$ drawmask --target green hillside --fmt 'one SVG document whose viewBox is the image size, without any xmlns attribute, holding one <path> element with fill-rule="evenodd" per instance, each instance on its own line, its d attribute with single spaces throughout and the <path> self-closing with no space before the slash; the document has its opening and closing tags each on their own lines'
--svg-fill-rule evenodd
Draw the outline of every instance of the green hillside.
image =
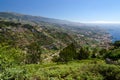
<svg viewBox="0 0 120 80">
<path fill-rule="evenodd" d="M 116 41 L 115 43 L 111 43 L 109 34 L 103 29 L 93 26 L 89 26 L 84 24 L 71 22 L 67 21 L 49 18 L 30 16 L 31 15 L 26 15 L 15 13 L 11 13 L 1 12 L 0 15 L 0 79 L 3 80 L 119 80 L 120 78 L 120 41 Z"/>
<path fill-rule="evenodd" d="M 7 21 L 9 24 L 9 22 L 18 23 L 18 24 L 14 25 L 9 25 L 10 30 L 7 31 L 11 31 L 12 29 L 13 26 L 15 30 L 16 28 L 16 31 L 12 31 L 14 33 L 18 32 L 17 31 L 17 29 L 20 33 L 20 28 L 23 29 L 23 32 L 21 33 L 22 37 L 23 37 L 22 33 L 23 34 L 24 32 L 24 36 L 26 35 L 28 35 L 29 38 L 28 32 L 29 33 L 30 33 L 32 37 L 33 33 L 34 30 L 34 35 L 40 36 L 40 35 L 49 38 L 48 40 L 46 39 L 48 41 L 49 39 L 49 42 L 47 42 L 42 41 L 41 44 L 46 44 L 50 43 L 49 44 L 54 42 L 56 46 L 56 42 L 57 43 L 61 44 L 62 42 L 62 45 L 66 45 L 66 41 L 68 45 L 69 43 L 73 42 L 76 42 L 81 45 L 86 44 L 86 45 L 90 45 L 95 47 L 96 46 L 101 46 L 105 47 L 110 45 L 108 45 L 110 41 L 109 35 L 106 32 L 106 31 L 100 28 L 91 26 L 87 26 L 84 24 L 72 22 L 56 19 L 41 17 L 27 15 L 15 13 L 9 12 L 0 12 L 0 17 L 1 21 Z M 29 24 L 31 28 L 30 29 L 24 24 Z M 36 41 L 36 38 L 39 40 L 38 37 L 34 38 L 32 38 L 30 39 L 35 39 Z M 24 29 L 28 29 L 27 30 L 25 33 Z M 32 30 L 32 28 L 34 28 L 33 32 Z M 20 25 L 19 25 L 20 22 L 22 24 Z M 6 26 L 8 26 L 7 24 Z M 26 36 L 25 38 L 27 38 Z M 45 40 L 44 38 L 43 40 Z"/>
</svg>

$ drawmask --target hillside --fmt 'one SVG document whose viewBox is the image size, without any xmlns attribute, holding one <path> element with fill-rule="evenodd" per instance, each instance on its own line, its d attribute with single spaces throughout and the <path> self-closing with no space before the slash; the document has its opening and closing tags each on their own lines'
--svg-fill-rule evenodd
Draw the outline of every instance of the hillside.
<svg viewBox="0 0 120 80">
<path fill-rule="evenodd" d="M 110 37 L 108 33 L 103 29 L 98 27 L 92 26 L 86 26 L 85 24 L 77 25 L 72 23 L 68 24 L 62 20 L 52 19 L 51 18 L 37 17 L 37 21 L 35 16 L 25 15 L 13 13 L 0 13 L 0 67 L 0 79 L 5 80 L 59 80 L 92 80 L 119 80 L 120 68 L 119 70 L 120 60 L 119 62 L 120 56 L 120 43 L 119 41 L 113 44 L 114 45 L 109 45 L 110 41 Z M 63 21 L 65 23 L 60 23 L 59 21 Z M 53 21 L 55 20 L 56 22 Z"/>
<path fill-rule="evenodd" d="M 47 53 L 49 54 L 45 54 L 44 57 L 48 57 L 54 53 L 55 53 L 62 49 L 68 45 L 72 43 L 76 44 L 76 48 L 80 49 L 79 48 L 80 46 L 84 46 L 97 47 L 97 46 L 101 47 L 108 48 L 109 46 L 110 41 L 109 34 L 107 34 L 105 30 L 97 27 L 86 26 L 80 23 L 82 25 L 78 25 L 76 26 L 74 22 L 69 22 L 70 24 L 67 24 L 68 20 L 67 22 L 62 20 L 54 19 L 50 18 L 38 17 L 34 16 L 26 15 L 15 13 L 1 12 L 0 15 L 0 40 L 1 38 L 0 43 L 6 43 L 14 47 L 18 47 L 23 50 L 26 51 L 27 51 L 27 47 L 31 45 L 33 43 L 38 43 L 41 48 L 43 53 Z M 73 25 L 70 25 L 71 23 Z"/>
<path fill-rule="evenodd" d="M 109 40 L 109 35 L 107 34 L 104 29 L 98 28 L 98 27 L 93 27 L 93 26 L 86 26 L 85 24 L 81 24 L 81 23 L 70 22 L 71 21 L 59 20 L 59 19 L 45 18 L 46 17 L 30 16 L 30 15 L 18 14 L 18 13 L 13 13 L 13 12 L 0 12 L 0 18 L 1 20 L 7 20 L 9 22 L 10 21 L 11 22 L 11 21 L 16 23 L 29 24 L 34 27 L 38 32 L 40 32 L 53 40 L 49 40 L 54 42 L 56 41 L 58 42 L 61 41 L 61 39 L 64 39 L 64 40 L 62 40 L 63 42 L 62 42 L 64 44 L 65 43 L 68 42 L 68 43 L 72 41 L 72 42 L 74 41 L 80 44 L 87 44 L 90 45 L 93 44 L 92 46 L 95 46 L 96 44 L 101 46 L 109 46 L 107 44 L 111 41 Z M 58 37 L 58 35 L 60 36 Z M 68 36 L 67 38 L 66 36 Z M 65 40 L 64 38 L 66 38 Z M 55 41 L 53 41 L 54 39 Z M 12 26 L 11 26 L 12 27 Z M 18 27 L 17 27 L 18 28 Z M 32 28 L 31 28 L 32 29 Z M 18 29 L 19 30 L 19 29 Z M 23 29 L 24 30 L 24 29 Z M 39 31 L 40 30 L 40 31 Z M 42 31 L 42 32 L 41 32 Z M 64 37 L 64 38 L 63 37 Z M 95 43 L 95 44 L 94 44 Z"/>
</svg>

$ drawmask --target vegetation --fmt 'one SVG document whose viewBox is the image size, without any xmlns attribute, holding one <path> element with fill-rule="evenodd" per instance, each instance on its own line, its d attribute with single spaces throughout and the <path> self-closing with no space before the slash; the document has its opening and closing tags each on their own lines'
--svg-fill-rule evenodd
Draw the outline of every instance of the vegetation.
<svg viewBox="0 0 120 80">
<path fill-rule="evenodd" d="M 20 35 L 21 36 L 26 39 L 32 40 L 29 38 L 36 39 L 34 40 L 39 39 L 41 43 L 42 41 L 41 45 L 53 45 L 54 43 L 54 46 L 60 44 L 62 48 L 69 44 L 73 42 L 76 42 L 80 44 L 81 45 L 87 45 L 96 47 L 97 46 L 103 46 L 108 47 L 108 45 L 107 45 L 110 41 L 108 38 L 107 42 L 104 38 L 104 37 L 108 37 L 108 34 L 106 34 L 106 31 L 100 28 L 92 26 L 92 27 L 86 25 L 73 23 L 68 21 L 61 20 L 49 18 L 39 17 L 27 15 L 15 13 L 7 12 L 0 12 L 0 17 L 2 22 L 5 21 L 10 22 L 16 25 L 9 25 L 9 27 L 7 26 L 10 32 L 9 34 L 11 34 L 11 28 L 12 30 L 12 34 L 15 34 L 17 33 L 15 32 L 17 31 L 21 32 L 21 28 L 19 27 L 23 26 L 22 28 L 24 32 L 24 36 Z M 13 29 L 13 27 L 18 27 L 15 29 Z M 60 46 L 57 46 L 57 48 L 58 50 Z M 6 25 L 6 22 L 4 22 L 4 25 Z M 29 37 L 26 37 L 26 33 L 27 35 Z M 33 34 L 32 32 L 34 32 L 34 36 Z M 18 22 L 19 24 L 19 25 L 17 24 Z M 13 35 L 12 35 L 11 37 L 13 37 Z M 16 35 L 14 35 L 15 36 L 16 39 Z M 102 43 L 103 41 L 104 43 L 104 44 Z M 30 35 L 27 34 L 29 33 Z M 49 47 L 52 48 L 51 46 Z M 32 41 L 34 41 L 33 39 Z M 26 25 L 23 25 L 24 24 Z M 32 28 L 29 28 L 30 27 Z M 28 30 L 25 30 L 26 29 Z M 47 47 L 48 49 L 48 46 Z"/>
<path fill-rule="evenodd" d="M 62 50 L 59 54 L 60 58 L 59 56 L 60 60 L 60 61 L 65 62 L 67 62 L 73 60 L 77 58 L 77 54 L 75 48 L 76 47 L 72 44 L 74 43 L 71 44 Z"/>
<path fill-rule="evenodd" d="M 79 51 L 77 53 L 75 47 L 73 44 L 73 43 L 69 45 L 62 50 L 60 51 L 59 56 L 60 57 L 56 58 L 60 60 L 57 60 L 57 65 L 54 61 L 54 63 L 48 63 L 46 64 L 39 61 L 43 58 L 41 58 L 41 47 L 36 43 L 38 42 L 30 44 L 27 48 L 27 52 L 25 52 L 22 50 L 18 48 L 14 48 L 10 46 L 7 45 L 9 44 L 0 44 L 0 79 L 7 80 L 16 80 L 14 79 L 21 80 L 31 80 L 35 79 L 40 80 L 52 80 L 50 79 L 57 80 L 71 80 L 75 79 L 80 80 L 119 80 L 120 78 L 120 66 L 118 65 L 110 64 L 106 64 L 104 60 L 101 60 L 106 58 L 106 57 L 101 58 L 101 56 L 102 55 L 103 55 L 102 52 L 106 52 L 105 55 L 106 56 L 107 54 L 107 58 L 114 60 L 116 60 L 120 59 L 119 56 L 119 48 L 111 49 L 107 51 L 105 49 L 97 50 L 96 49 L 97 54 L 100 54 L 101 54 L 96 56 L 93 60 L 91 55 L 93 55 L 95 53 L 94 49 L 90 49 L 89 47 L 81 47 Z M 58 63 L 62 61 L 63 62 L 67 62 L 67 64 L 60 63 Z M 41 64 L 36 64 L 39 63 Z M 94 53 L 92 53 L 93 51 Z M 100 59 L 97 59 L 98 58 Z"/>
<path fill-rule="evenodd" d="M 42 80 L 52 80 L 50 79 L 57 80 L 75 80 L 73 79 L 80 80 L 119 80 L 120 78 L 120 66 L 111 65 L 107 64 L 104 63 L 104 61 L 95 59 L 96 60 L 88 60 L 74 61 L 70 62 L 67 64 L 58 64 L 60 65 L 54 64 L 44 64 L 40 65 L 42 64 L 36 65 L 34 64 L 22 66 L 11 68 L 6 69 L 3 73 L 2 72 L 0 77 L 3 79 L 8 79 L 6 80 L 10 79 L 27 80 L 35 80 L 33 79 Z"/>
<path fill-rule="evenodd" d="M 120 41 L 117 41 L 110 46 L 106 46 L 110 48 L 102 47 L 101 42 L 105 39 L 101 40 L 101 39 L 104 35 L 103 34 L 104 32 L 100 29 L 86 27 L 84 28 L 82 27 L 78 28 L 72 27 L 68 25 L 59 24 L 55 24 L 51 23 L 38 21 L 39 22 L 33 21 L 35 22 L 31 21 L 31 16 L 27 16 L 28 18 L 29 19 L 24 18 L 22 14 L 20 19 L 19 16 L 11 15 L 11 19 L 8 14 L 2 13 L 3 17 L 0 20 L 0 80 L 119 80 L 120 78 Z M 4 18 L 8 17 L 8 19 L 3 20 L 5 19 Z M 95 36 L 99 36 L 100 40 L 99 38 Z M 21 22 L 21 21 L 21 20 L 25 22 Z M 13 22 L 10 21 L 15 21 Z M 30 23 L 28 24 L 25 23 Z"/>
<path fill-rule="evenodd" d="M 91 53 L 89 48 L 87 47 L 88 48 L 82 47 L 81 47 L 79 52 L 78 57 L 79 60 L 84 59 L 88 59 L 89 58 Z"/>
<path fill-rule="evenodd" d="M 115 48 L 119 48 L 120 46 L 120 41 L 115 41 L 115 43 L 113 44 Z"/>
<path fill-rule="evenodd" d="M 32 43 L 26 48 L 28 48 L 28 52 L 27 59 L 28 57 L 27 62 L 28 63 L 33 63 L 33 64 L 41 62 L 40 61 L 41 55 L 42 51 L 41 53 L 41 47 L 37 44 L 39 43 Z"/>
<path fill-rule="evenodd" d="M 7 68 L 11 67 L 15 65 L 20 65 L 24 64 L 24 60 L 26 59 L 25 54 L 23 51 L 18 48 L 12 48 L 9 46 L 5 44 L 0 44 L 0 72 L 5 70 Z"/>
</svg>

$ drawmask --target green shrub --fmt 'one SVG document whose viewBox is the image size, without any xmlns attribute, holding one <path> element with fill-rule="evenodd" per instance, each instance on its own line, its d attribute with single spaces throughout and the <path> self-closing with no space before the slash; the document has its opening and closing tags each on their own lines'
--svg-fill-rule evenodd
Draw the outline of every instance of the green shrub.
<svg viewBox="0 0 120 80">
<path fill-rule="evenodd" d="M 107 58 L 109 58 L 113 60 L 117 60 L 120 59 L 120 49 L 119 48 L 117 49 L 112 50 L 104 56 Z"/>
<path fill-rule="evenodd" d="M 18 48 L 13 48 L 4 44 L 0 44 L 0 69 L 4 70 L 5 68 L 10 67 L 16 65 L 24 64 L 24 61 L 26 57 L 25 58 L 25 53 L 21 50 Z"/>
<path fill-rule="evenodd" d="M 94 60 L 88 60 L 72 61 L 67 63 L 69 64 L 52 64 L 54 63 L 48 64 L 31 64 L 27 65 L 19 66 L 12 68 L 7 68 L 2 74 L 1 72 L 0 78 L 4 80 L 12 80 L 10 79 L 17 80 L 52 80 L 50 79 L 55 80 L 119 80 L 120 78 L 120 66 L 105 64 L 102 60 L 98 60 L 96 59 Z"/>
</svg>

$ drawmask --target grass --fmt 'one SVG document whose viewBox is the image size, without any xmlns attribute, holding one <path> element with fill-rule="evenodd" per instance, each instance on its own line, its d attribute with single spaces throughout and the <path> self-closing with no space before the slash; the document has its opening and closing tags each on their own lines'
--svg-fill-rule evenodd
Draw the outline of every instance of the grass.
<svg viewBox="0 0 120 80">
<path fill-rule="evenodd" d="M 120 78 L 120 72 L 117 71 L 120 71 L 120 66 L 110 65 L 106 64 L 103 60 L 93 59 L 92 60 L 88 60 L 74 61 L 69 62 L 66 64 L 48 63 L 50 64 L 34 64 L 19 66 L 13 67 L 15 68 L 10 68 L 6 69 L 6 71 L 1 74 L 1 79 L 9 79 L 24 80 L 22 79 L 29 80 L 105 80 L 109 79 L 106 77 L 109 76 L 114 75 L 111 77 L 116 77 L 112 80 L 119 80 Z M 108 71 L 111 70 L 111 72 Z M 110 78 L 109 80 L 111 80 Z M 115 71 L 112 71 L 113 70 Z"/>
</svg>

